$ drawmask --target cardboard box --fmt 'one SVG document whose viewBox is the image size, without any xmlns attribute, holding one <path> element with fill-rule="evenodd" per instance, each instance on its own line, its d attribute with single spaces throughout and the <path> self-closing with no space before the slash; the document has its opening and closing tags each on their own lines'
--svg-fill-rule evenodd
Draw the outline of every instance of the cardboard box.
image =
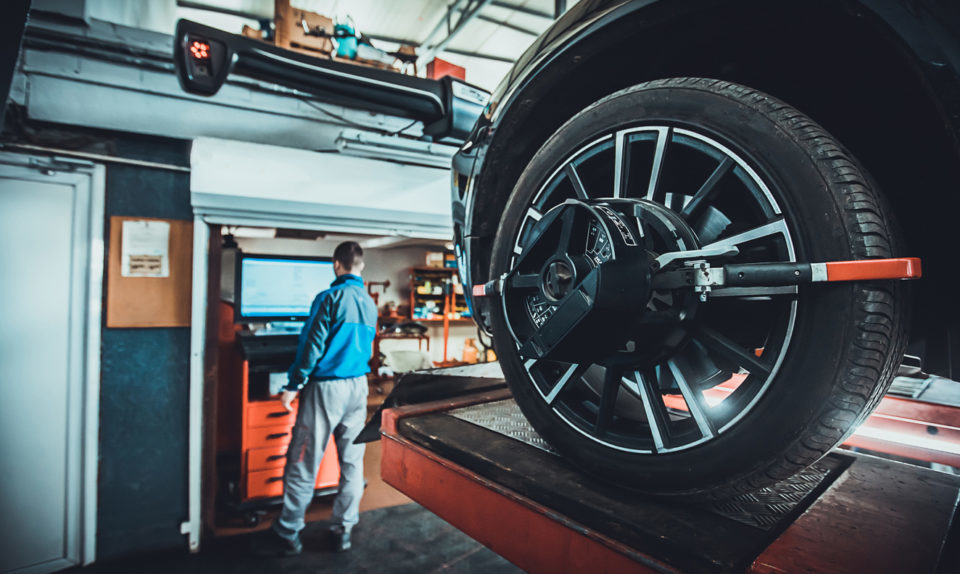
<svg viewBox="0 0 960 574">
<path fill-rule="evenodd" d="M 444 252 L 427 252 L 425 264 L 429 267 L 435 267 L 442 268 L 444 265 Z"/>
<path fill-rule="evenodd" d="M 334 32 L 334 24 L 332 19 L 316 13 L 291 7 L 290 0 L 275 0 L 275 44 L 279 47 L 293 50 L 319 57 L 329 57 L 335 49 L 331 38 Z M 322 29 L 328 36 L 307 35 L 303 28 L 304 22 L 310 30 Z"/>
</svg>

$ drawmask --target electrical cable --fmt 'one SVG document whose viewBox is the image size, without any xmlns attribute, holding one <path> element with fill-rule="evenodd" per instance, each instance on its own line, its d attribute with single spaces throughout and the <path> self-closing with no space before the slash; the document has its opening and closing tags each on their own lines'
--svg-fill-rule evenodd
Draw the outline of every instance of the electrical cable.
<svg viewBox="0 0 960 574">
<path fill-rule="evenodd" d="M 385 130 L 350 120 L 338 114 L 332 112 L 305 97 L 300 97 L 300 100 L 323 114 L 342 122 L 353 127 L 369 130 L 376 131 L 384 135 L 390 133 Z"/>
<path fill-rule="evenodd" d="M 394 132 L 391 132 L 387 135 L 393 136 L 397 136 L 401 134 L 418 123 L 420 121 L 418 120 L 413 120 L 412 122 L 401 129 Z"/>
<path fill-rule="evenodd" d="M 350 120 L 338 114 L 332 112 L 307 98 L 301 96 L 299 99 L 316 110 L 330 117 L 356 128 L 373 131 L 386 136 L 397 136 L 401 134 L 418 123 L 420 120 L 414 120 L 399 130 L 393 131 L 385 130 Z"/>
</svg>

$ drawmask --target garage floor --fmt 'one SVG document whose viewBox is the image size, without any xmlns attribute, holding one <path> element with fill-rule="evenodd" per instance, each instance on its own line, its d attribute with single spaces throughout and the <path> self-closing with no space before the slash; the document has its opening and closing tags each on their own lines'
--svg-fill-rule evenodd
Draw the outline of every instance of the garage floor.
<svg viewBox="0 0 960 574">
<path fill-rule="evenodd" d="M 108 563 L 96 564 L 89 568 L 68 570 L 72 574 L 92 574 L 112 572 L 165 573 L 239 573 L 261 574 L 265 572 L 290 574 L 301 573 L 397 573 L 424 574 L 446 572 L 480 572 L 492 574 L 521 572 L 517 568 L 417 504 L 409 504 L 364 512 L 355 530 L 352 551 L 340 554 L 330 551 L 325 521 L 309 523 L 302 534 L 304 553 L 300 556 L 285 558 L 259 558 L 252 551 L 260 533 L 220 538 L 206 544 L 202 553 L 187 556 L 182 554 L 140 557 Z"/>
</svg>

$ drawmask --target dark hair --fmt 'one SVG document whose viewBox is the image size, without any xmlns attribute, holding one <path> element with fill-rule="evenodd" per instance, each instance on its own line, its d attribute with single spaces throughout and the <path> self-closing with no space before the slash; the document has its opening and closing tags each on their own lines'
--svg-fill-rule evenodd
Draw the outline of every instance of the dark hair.
<svg viewBox="0 0 960 574">
<path fill-rule="evenodd" d="M 348 272 L 352 271 L 356 265 L 362 263 L 363 259 L 363 249 L 356 241 L 346 241 L 339 244 L 336 248 L 333 255 L 334 261 L 339 262 L 344 270 Z"/>
</svg>

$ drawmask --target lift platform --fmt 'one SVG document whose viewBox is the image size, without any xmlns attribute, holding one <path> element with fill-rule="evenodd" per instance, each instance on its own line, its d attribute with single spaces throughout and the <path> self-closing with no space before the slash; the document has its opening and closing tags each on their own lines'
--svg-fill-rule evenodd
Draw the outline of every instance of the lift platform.
<svg viewBox="0 0 960 574">
<path fill-rule="evenodd" d="M 524 570 L 531 573 L 716 572 L 828 572 L 832 573 L 933 572 L 960 572 L 960 476 L 838 449 L 799 475 L 758 492 L 721 503 L 686 504 L 645 497 L 619 490 L 579 472 L 553 451 L 529 425 L 505 388 L 490 390 L 489 379 L 476 387 L 487 390 L 437 401 L 389 408 L 382 413 L 382 476 L 385 481 Z"/>
</svg>

